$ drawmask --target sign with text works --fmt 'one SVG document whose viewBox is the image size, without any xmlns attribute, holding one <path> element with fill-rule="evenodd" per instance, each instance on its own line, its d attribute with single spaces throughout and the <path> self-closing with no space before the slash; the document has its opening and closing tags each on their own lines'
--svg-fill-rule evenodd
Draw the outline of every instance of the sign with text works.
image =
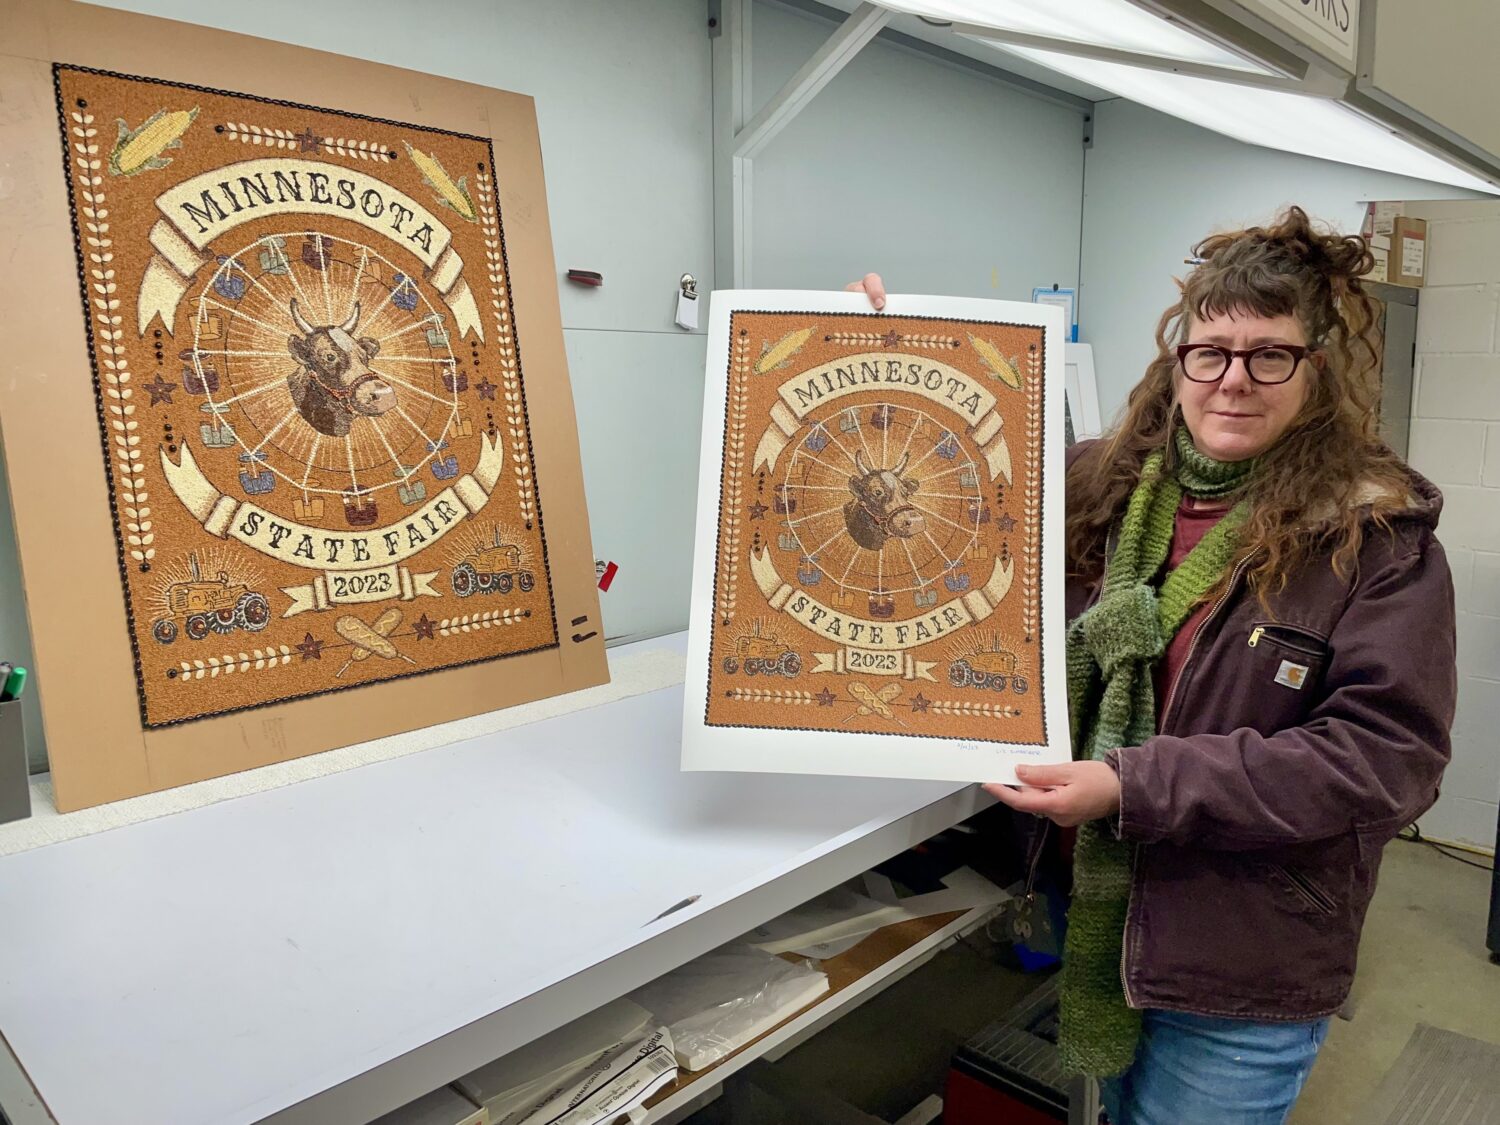
<svg viewBox="0 0 1500 1125">
<path fill-rule="evenodd" d="M 1235 0 L 1239 5 L 1267 19 L 1295 39 L 1325 56 L 1339 62 L 1351 73 L 1354 69 L 1358 50 L 1360 7 L 1359 0 Z"/>
<path fill-rule="evenodd" d="M 1062 618 L 1063 313 L 1052 306 L 936 297 L 891 297 L 885 313 L 873 314 L 863 294 L 725 290 L 712 297 L 684 729 L 684 768 L 827 773 L 980 781 L 1014 781 L 1015 763 L 1068 760 Z"/>
</svg>

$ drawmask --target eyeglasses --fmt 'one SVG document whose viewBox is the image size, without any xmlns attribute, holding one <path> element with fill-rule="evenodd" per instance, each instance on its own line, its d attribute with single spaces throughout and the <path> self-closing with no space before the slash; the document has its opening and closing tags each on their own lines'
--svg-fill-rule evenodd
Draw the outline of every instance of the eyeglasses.
<svg viewBox="0 0 1500 1125">
<path fill-rule="evenodd" d="M 1235 357 L 1243 360 L 1250 377 L 1254 382 L 1265 385 L 1281 384 L 1289 381 L 1311 348 L 1295 345 L 1266 345 L 1240 350 L 1205 344 L 1185 344 L 1177 347 L 1176 352 L 1185 377 L 1193 382 L 1210 383 L 1222 379 Z"/>
</svg>

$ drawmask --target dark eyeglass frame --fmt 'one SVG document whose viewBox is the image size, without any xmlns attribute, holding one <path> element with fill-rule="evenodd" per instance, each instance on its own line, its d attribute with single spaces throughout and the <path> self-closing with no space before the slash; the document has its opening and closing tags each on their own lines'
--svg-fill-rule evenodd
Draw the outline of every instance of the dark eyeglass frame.
<svg viewBox="0 0 1500 1125">
<path fill-rule="evenodd" d="M 1279 344 L 1268 344 L 1246 349 L 1233 349 L 1217 345 L 1189 343 L 1177 346 L 1176 354 L 1185 378 L 1198 383 L 1211 383 L 1219 381 L 1226 375 L 1235 358 L 1243 359 L 1247 373 L 1253 382 L 1263 385 L 1281 385 L 1291 379 L 1304 359 L 1315 353 L 1313 348 L 1303 345 Z M 1288 353 L 1293 356 L 1294 362 L 1285 378 L 1273 380 L 1262 379 L 1256 376 L 1251 365 L 1254 356 L 1259 353 L 1274 350 Z M 1187 368 L 1187 359 L 1190 353 L 1200 350 L 1216 351 L 1224 358 L 1223 370 L 1212 379 L 1198 379 L 1189 374 Z"/>
</svg>

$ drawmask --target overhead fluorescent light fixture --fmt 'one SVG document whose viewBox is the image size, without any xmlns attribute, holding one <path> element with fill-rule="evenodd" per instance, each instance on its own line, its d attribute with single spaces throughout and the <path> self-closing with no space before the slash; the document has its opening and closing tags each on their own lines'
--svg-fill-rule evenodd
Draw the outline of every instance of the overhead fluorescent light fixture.
<svg viewBox="0 0 1500 1125">
<path fill-rule="evenodd" d="M 1001 31 L 1049 37 L 1087 45 L 1147 54 L 1166 59 L 1209 65 L 1268 75 L 1274 72 L 1124 0 L 1067 0 L 1063 3 L 1034 0 L 878 0 L 886 8 L 943 22 L 983 26 Z"/>
<path fill-rule="evenodd" d="M 1399 136 L 1386 127 L 1331 99 L 1244 86 L 1033 48 L 995 44 L 997 47 L 1144 105 L 1246 143 L 1498 195 L 1500 188 Z"/>
</svg>

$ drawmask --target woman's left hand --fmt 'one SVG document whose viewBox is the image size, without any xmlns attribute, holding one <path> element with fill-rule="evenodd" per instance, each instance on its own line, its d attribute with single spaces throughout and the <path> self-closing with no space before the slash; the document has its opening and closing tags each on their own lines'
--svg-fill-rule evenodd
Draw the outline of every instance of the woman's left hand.
<svg viewBox="0 0 1500 1125">
<path fill-rule="evenodd" d="M 1013 809 L 1046 817 L 1063 827 L 1072 827 L 1088 821 L 1114 815 L 1119 810 L 1121 791 L 1119 779 L 1113 768 L 1105 762 L 1084 761 L 1048 766 L 1016 766 L 1018 779 L 1030 788 L 1018 788 L 996 783 L 984 784 L 985 790 Z"/>
</svg>

